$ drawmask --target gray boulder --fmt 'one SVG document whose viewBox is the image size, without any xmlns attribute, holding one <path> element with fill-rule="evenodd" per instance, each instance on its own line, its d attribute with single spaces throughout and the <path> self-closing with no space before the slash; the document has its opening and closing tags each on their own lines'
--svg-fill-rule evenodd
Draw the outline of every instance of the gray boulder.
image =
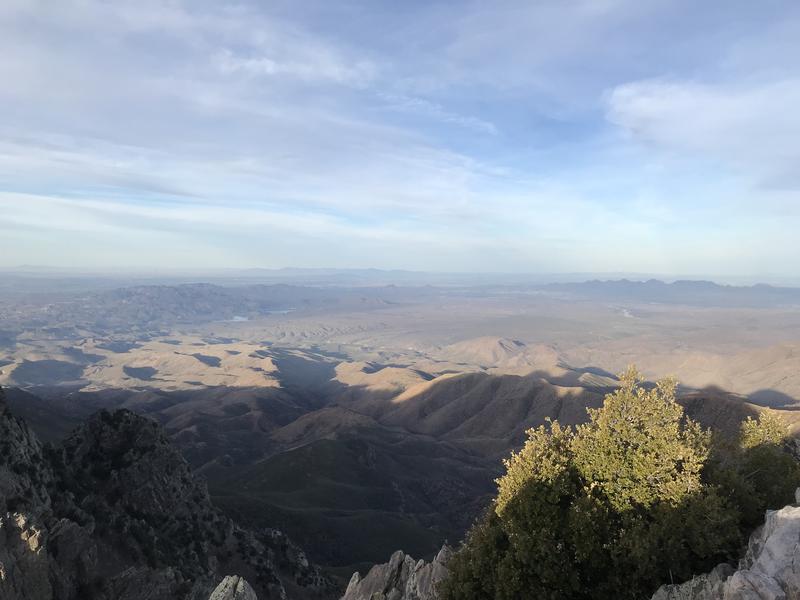
<svg viewBox="0 0 800 600">
<path fill-rule="evenodd" d="M 445 545 L 431 562 L 421 560 L 417 561 L 400 551 L 395 552 L 388 563 L 373 566 L 363 580 L 358 572 L 353 574 L 342 600 L 436 600 L 436 587 L 448 572 L 446 565 L 453 551 Z"/>
<path fill-rule="evenodd" d="M 697 576 L 690 581 L 677 585 L 664 585 L 657 591 L 651 600 L 698 600 L 724 597 L 724 587 L 726 582 L 735 571 L 729 564 L 723 563 L 714 568 L 711 572 Z"/>
<path fill-rule="evenodd" d="M 208 600 L 257 600 L 256 594 L 252 588 L 243 577 L 235 576 L 226 576 L 213 591 Z"/>
</svg>

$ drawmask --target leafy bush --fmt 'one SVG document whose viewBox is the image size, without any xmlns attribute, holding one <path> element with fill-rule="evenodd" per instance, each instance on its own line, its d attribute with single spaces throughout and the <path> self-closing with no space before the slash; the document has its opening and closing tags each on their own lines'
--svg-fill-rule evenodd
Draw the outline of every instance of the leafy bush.
<svg viewBox="0 0 800 600">
<path fill-rule="evenodd" d="M 572 430 L 555 422 L 529 431 L 524 447 L 505 461 L 506 474 L 498 480 L 498 496 L 482 519 L 473 526 L 463 545 L 450 562 L 450 573 L 439 589 L 442 600 L 513 600 L 532 597 L 550 600 L 573 598 L 647 598 L 661 583 L 685 580 L 737 555 L 755 513 L 787 503 L 800 482 L 800 467 L 781 447 L 786 428 L 770 413 L 743 424 L 740 439 L 725 445 L 688 418 L 675 400 L 675 380 L 666 379 L 647 389 L 638 374 L 633 367 L 621 375 L 621 387 L 606 397 L 603 408 L 589 411 L 589 422 Z"/>
<path fill-rule="evenodd" d="M 781 507 L 792 499 L 800 479 L 798 463 L 784 447 L 788 429 L 786 423 L 774 412 L 764 411 L 757 420 L 749 417 L 743 422 L 738 439 L 731 441 L 718 435 L 707 469 L 707 478 L 718 486 L 728 496 L 739 511 L 742 529 L 748 531 L 762 523 L 765 509 Z"/>
</svg>

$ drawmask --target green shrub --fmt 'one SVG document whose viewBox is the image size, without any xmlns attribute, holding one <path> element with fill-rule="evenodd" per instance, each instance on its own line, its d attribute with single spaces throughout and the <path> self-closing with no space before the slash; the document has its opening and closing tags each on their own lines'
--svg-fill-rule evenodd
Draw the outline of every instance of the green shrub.
<svg viewBox="0 0 800 600">
<path fill-rule="evenodd" d="M 788 432 L 787 424 L 773 411 L 763 411 L 756 420 L 749 416 L 742 424 L 738 438 L 731 440 L 718 436 L 707 469 L 707 479 L 718 486 L 739 510 L 742 530 L 751 530 L 763 521 L 764 510 L 779 508 L 791 500 L 800 483 L 800 465 L 784 447 Z"/>
<path fill-rule="evenodd" d="M 754 513 L 788 502 L 800 480 L 798 464 L 781 449 L 786 428 L 771 415 L 744 422 L 740 439 L 727 448 L 717 447 L 711 433 L 684 416 L 681 406 L 675 402 L 675 380 L 664 380 L 647 389 L 634 368 L 622 373 L 620 388 L 606 396 L 603 408 L 589 411 L 589 422 L 572 430 L 555 422 L 529 431 L 524 447 L 505 461 L 506 474 L 498 480 L 498 496 L 482 519 L 475 524 L 450 564 L 450 573 L 439 589 L 442 600 L 490 600 L 649 597 L 661 583 L 685 580 L 737 555 Z"/>
</svg>

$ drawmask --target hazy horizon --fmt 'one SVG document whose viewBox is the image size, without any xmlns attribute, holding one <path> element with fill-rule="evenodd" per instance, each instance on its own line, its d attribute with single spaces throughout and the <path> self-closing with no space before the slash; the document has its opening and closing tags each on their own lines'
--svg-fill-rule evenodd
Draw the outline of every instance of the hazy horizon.
<svg viewBox="0 0 800 600">
<path fill-rule="evenodd" d="M 451 3 L 294 3 L 65 0 L 54 5 L 34 0 L 13 0 L 0 6 L 0 109 L 6 117 L 0 127 L 0 268 L 35 263 L 80 269 L 369 268 L 457 272 L 556 273 L 675 273 L 681 277 L 772 281 L 797 280 L 800 196 L 797 176 L 800 84 L 800 5 L 791 2 L 745 3 L 636 2 L 627 0 L 486 4 L 468 1 Z"/>
<path fill-rule="evenodd" d="M 97 278 L 123 286 L 135 284 L 138 280 L 145 283 L 192 283 L 217 282 L 224 285 L 228 282 L 238 280 L 258 282 L 287 281 L 297 285 L 314 285 L 316 277 L 339 277 L 343 286 L 353 283 L 347 277 L 361 278 L 364 285 L 415 284 L 441 285 L 454 284 L 470 285 L 575 283 L 597 281 L 608 282 L 626 280 L 637 282 L 655 280 L 670 283 L 680 281 L 708 281 L 718 285 L 741 286 L 765 285 L 791 287 L 800 287 L 800 276 L 724 275 L 709 273 L 697 274 L 629 272 L 581 272 L 471 271 L 467 270 L 444 271 L 358 267 L 337 268 L 333 267 L 253 267 L 247 268 L 227 266 L 213 268 L 193 267 L 94 267 L 38 265 L 17 265 L 9 267 L 0 266 L 0 273 L 20 277 L 32 277 L 44 280 L 63 278 Z"/>
</svg>

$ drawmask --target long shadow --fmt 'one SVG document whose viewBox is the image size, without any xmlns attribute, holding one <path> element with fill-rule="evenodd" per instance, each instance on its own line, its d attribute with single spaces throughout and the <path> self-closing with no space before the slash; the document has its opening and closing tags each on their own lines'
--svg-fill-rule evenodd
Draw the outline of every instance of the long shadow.
<svg viewBox="0 0 800 600">
<path fill-rule="evenodd" d="M 800 401 L 785 393 L 772 389 L 761 389 L 749 394 L 748 399 L 751 403 L 772 408 L 779 408 L 785 410 L 790 410 L 795 411 L 800 410 Z"/>
<path fill-rule="evenodd" d="M 604 369 L 591 366 L 587 367 L 579 368 L 571 367 L 571 371 L 572 370 L 579 374 L 589 374 L 616 379 L 617 375 L 610 372 Z"/>
<path fill-rule="evenodd" d="M 304 352 L 301 357 L 291 351 L 278 348 L 269 348 L 269 355 L 278 369 L 277 378 L 281 386 L 296 398 L 310 408 L 320 408 L 326 405 L 339 392 L 343 391 L 347 386 L 335 380 L 336 370 L 336 363 L 331 360 L 329 356 L 318 351 L 312 353 Z"/>
<path fill-rule="evenodd" d="M 688 396 L 698 395 L 716 398 L 726 398 L 739 403 L 748 403 L 753 405 L 787 411 L 796 411 L 800 410 L 800 401 L 784 392 L 768 388 L 758 390 L 749 394 L 740 394 L 732 393 L 716 385 L 710 385 L 699 389 L 687 389 L 684 393 Z"/>
<path fill-rule="evenodd" d="M 423 558 L 435 552 L 446 538 L 456 541 L 492 493 L 501 458 L 523 443 L 526 430 L 553 418 L 568 426 L 586 421 L 586 407 L 599 407 L 609 386 L 588 386 L 578 378 L 583 374 L 609 377 L 606 371 L 589 367 L 557 377 L 543 370 L 523 376 L 464 373 L 425 384 L 418 393 L 397 400 L 397 393 L 377 392 L 364 386 L 348 386 L 334 379 L 338 357 L 321 351 L 297 353 L 274 347 L 264 350 L 275 361 L 281 388 L 213 388 L 172 392 L 150 389 L 73 393 L 64 403 L 64 414 L 82 418 L 100 408 L 126 407 L 159 420 L 193 466 L 205 475 L 216 498 L 231 513 L 250 523 L 286 529 L 320 563 L 345 565 L 384 561 L 391 545 L 403 540 L 405 550 Z M 746 416 L 757 416 L 756 408 L 721 390 L 709 389 L 684 394 L 680 401 L 688 415 L 705 426 L 734 433 Z M 33 427 L 54 427 L 45 410 L 29 410 Z M 289 443 L 276 434 L 294 426 L 298 443 Z"/>
<path fill-rule="evenodd" d="M 701 390 L 695 390 L 685 391 L 679 394 L 678 401 L 683 407 L 686 415 L 704 427 L 723 434 L 730 438 L 736 437 L 740 431 L 741 423 L 748 418 L 757 418 L 759 414 L 757 407 L 747 402 L 747 398 L 727 392 L 715 386 L 709 386 Z"/>
</svg>

